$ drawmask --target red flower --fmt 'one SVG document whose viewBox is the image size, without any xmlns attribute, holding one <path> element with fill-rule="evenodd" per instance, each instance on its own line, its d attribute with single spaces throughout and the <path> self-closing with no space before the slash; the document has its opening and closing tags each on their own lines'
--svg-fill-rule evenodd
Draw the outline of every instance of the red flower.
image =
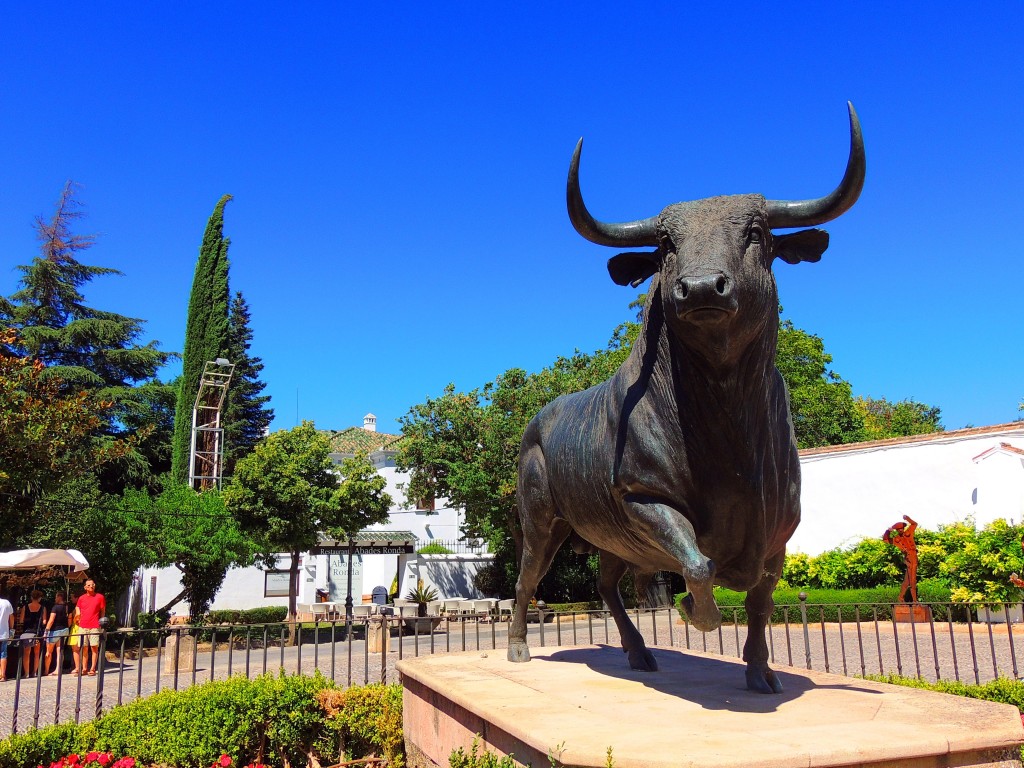
<svg viewBox="0 0 1024 768">
<path fill-rule="evenodd" d="M 99 753 L 94 751 L 88 753 L 85 758 L 85 763 L 93 762 L 98 760 Z"/>
<path fill-rule="evenodd" d="M 233 761 L 231 757 L 226 754 L 222 754 L 218 762 L 221 768 L 229 768 Z"/>
<path fill-rule="evenodd" d="M 77 765 L 81 759 L 77 753 L 73 753 L 64 758 L 67 765 L 72 766 Z"/>
<path fill-rule="evenodd" d="M 125 756 L 115 762 L 111 768 L 132 768 L 136 765 L 136 761 L 133 757 Z"/>
<path fill-rule="evenodd" d="M 108 765 L 112 760 L 112 755 L 109 753 L 100 753 L 97 758 L 97 762 L 104 767 Z"/>
</svg>

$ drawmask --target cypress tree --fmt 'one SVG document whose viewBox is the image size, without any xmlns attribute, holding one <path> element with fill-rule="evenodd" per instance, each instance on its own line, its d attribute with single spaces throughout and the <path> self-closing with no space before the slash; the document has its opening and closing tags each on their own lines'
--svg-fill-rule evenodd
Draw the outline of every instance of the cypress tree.
<svg viewBox="0 0 1024 768">
<path fill-rule="evenodd" d="M 176 404 L 172 453 L 172 477 L 183 485 L 188 481 L 193 409 L 205 363 L 230 354 L 229 347 L 228 317 L 229 313 L 228 259 L 229 239 L 223 236 L 223 216 L 225 204 L 233 198 L 225 194 L 217 203 L 208 221 L 201 246 L 190 297 L 182 362 L 182 370 Z"/>
<path fill-rule="evenodd" d="M 225 476 L 232 476 L 236 462 L 249 454 L 266 432 L 274 416 L 273 409 L 268 406 L 270 396 L 261 394 L 266 385 L 259 377 L 264 367 L 260 357 L 252 356 L 249 352 L 253 335 L 250 325 L 250 309 L 241 292 L 236 292 L 230 308 L 229 321 L 229 358 L 235 365 L 233 377 L 230 387 L 224 416 L 225 432 Z"/>
</svg>

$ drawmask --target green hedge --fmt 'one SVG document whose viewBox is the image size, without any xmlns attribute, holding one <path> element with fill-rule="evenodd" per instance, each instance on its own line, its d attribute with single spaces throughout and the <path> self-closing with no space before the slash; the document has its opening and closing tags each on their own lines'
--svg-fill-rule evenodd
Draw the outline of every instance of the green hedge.
<svg viewBox="0 0 1024 768">
<path fill-rule="evenodd" d="M 581 613 L 600 610 L 604 607 L 602 601 L 580 601 L 582 602 L 562 603 L 555 603 L 547 604 L 547 609 L 559 613 Z"/>
<path fill-rule="evenodd" d="M 883 587 L 871 589 L 832 590 L 820 589 L 802 589 L 786 587 L 778 589 L 772 594 L 776 605 L 771 618 L 772 623 L 781 623 L 788 617 L 789 623 L 801 621 L 799 594 L 803 592 L 807 595 L 806 604 L 808 620 L 814 622 L 824 621 L 829 622 L 856 620 L 858 607 L 860 620 L 892 620 L 892 605 L 898 600 L 899 587 Z M 937 620 L 946 620 L 949 616 L 950 589 L 937 582 L 929 581 L 918 584 L 919 602 L 932 604 L 933 617 Z M 722 612 L 724 622 L 746 624 L 747 616 L 744 607 L 745 593 L 714 587 L 714 597 Z M 952 607 L 954 620 L 966 620 L 969 614 L 966 608 Z M 683 594 L 675 595 L 675 603 L 681 617 L 686 618 L 680 604 Z"/>
<path fill-rule="evenodd" d="M 115 708 L 98 719 L 78 725 L 64 724 L 25 732 L 0 741 L 0 768 L 46 765 L 74 752 L 107 751 L 119 756 L 132 756 L 141 763 L 182 768 L 206 768 L 225 752 L 241 766 L 258 759 L 270 767 L 307 765 L 311 757 L 324 764 L 336 763 L 339 757 L 358 758 L 372 753 L 385 755 L 396 768 L 402 766 L 401 686 L 372 685 L 343 691 L 319 674 L 286 676 L 282 673 L 251 679 L 240 677 L 203 684 L 180 691 L 167 691 Z"/>
<path fill-rule="evenodd" d="M 278 623 L 283 622 L 287 617 L 287 608 L 283 606 L 269 606 L 243 610 L 218 610 L 208 611 L 206 624 L 244 624 L 248 625 Z"/>
</svg>

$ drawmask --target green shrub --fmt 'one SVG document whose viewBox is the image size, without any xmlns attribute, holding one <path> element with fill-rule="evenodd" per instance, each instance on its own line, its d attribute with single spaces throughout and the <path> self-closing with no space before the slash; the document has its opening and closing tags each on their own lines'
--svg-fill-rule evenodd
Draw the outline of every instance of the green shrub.
<svg viewBox="0 0 1024 768">
<path fill-rule="evenodd" d="M 1024 714 L 1024 681 L 1010 679 L 1002 677 L 982 684 L 973 684 L 943 680 L 932 682 L 891 674 L 889 675 L 867 675 L 866 679 L 909 687 L 936 691 L 983 700 L 1011 704 Z"/>
<path fill-rule="evenodd" d="M 547 604 L 547 609 L 558 613 L 581 613 L 600 610 L 604 607 L 602 601 L 583 601 L 579 602 Z"/>
<path fill-rule="evenodd" d="M 319 674 L 286 676 L 282 673 L 249 680 L 239 676 L 178 691 L 167 691 L 115 708 L 98 719 L 80 725 L 64 724 L 27 732 L 0 741 L 0 768 L 47 765 L 72 752 L 104 751 L 135 757 L 140 763 L 185 768 L 206 768 L 223 753 L 231 755 L 239 766 L 258 759 L 269 766 L 304 765 L 312 758 L 324 764 L 336 762 L 342 743 L 350 755 L 357 758 L 372 753 L 382 754 L 399 768 L 403 757 L 400 686 L 371 686 L 343 691 Z M 346 703 L 340 711 L 323 703 L 332 692 Z"/>
<path fill-rule="evenodd" d="M 372 754 L 377 754 L 387 759 L 391 768 L 401 768 L 404 764 L 404 743 L 402 713 L 402 685 L 371 684 L 360 687 L 352 687 L 344 690 L 334 689 L 320 693 L 321 706 L 329 713 L 339 733 L 344 751 L 350 759 Z"/>
<path fill-rule="evenodd" d="M 855 621 L 859 615 L 860 620 L 892 620 L 892 606 L 898 599 L 898 587 L 839 590 L 786 588 L 777 589 L 772 595 L 776 605 L 771 618 L 772 623 L 799 622 L 801 618 L 799 594 L 803 592 L 808 596 L 805 603 L 809 622 L 818 622 Z M 919 602 L 930 603 L 935 620 L 946 620 L 949 616 L 950 590 L 934 579 L 918 584 Z M 747 618 L 744 606 L 745 594 L 715 586 L 714 597 L 722 612 L 724 622 L 746 624 Z M 675 602 L 681 616 L 686 618 L 680 604 L 683 594 L 675 595 Z M 967 615 L 959 614 L 954 609 L 953 620 L 963 620 Z"/>
<path fill-rule="evenodd" d="M 16 735 L 0 741 L 0 768 L 22 768 L 26 766 L 48 765 L 63 756 L 75 752 L 78 747 L 77 735 L 78 727 L 73 723 L 64 723 Z"/>
<path fill-rule="evenodd" d="M 416 554 L 433 555 L 442 555 L 453 554 L 452 550 L 436 542 L 433 542 L 418 549 Z"/>
<path fill-rule="evenodd" d="M 213 610 L 209 611 L 206 618 L 206 622 L 210 624 L 237 624 L 242 623 L 242 610 L 228 609 L 226 610 Z"/>
<path fill-rule="evenodd" d="M 468 755 L 461 746 L 449 755 L 449 768 L 518 768 L 519 764 L 514 760 L 514 756 L 510 755 L 499 757 L 484 747 L 481 752 L 480 748 L 479 737 L 475 737 Z"/>
<path fill-rule="evenodd" d="M 240 621 L 245 624 L 267 624 L 283 622 L 287 617 L 288 609 L 284 606 L 267 606 L 240 611 Z"/>
</svg>

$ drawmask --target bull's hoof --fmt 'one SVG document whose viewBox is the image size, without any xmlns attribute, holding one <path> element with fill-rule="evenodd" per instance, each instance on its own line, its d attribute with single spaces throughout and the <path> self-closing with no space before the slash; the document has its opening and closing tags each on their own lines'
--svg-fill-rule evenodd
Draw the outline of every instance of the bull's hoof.
<svg viewBox="0 0 1024 768">
<path fill-rule="evenodd" d="M 642 648 L 629 650 L 625 649 L 629 663 L 631 669 L 637 670 L 654 672 L 658 670 L 658 665 L 652 653 L 645 647 L 640 647 Z"/>
<path fill-rule="evenodd" d="M 746 678 L 747 688 L 752 691 L 766 694 L 779 693 L 783 693 L 783 688 L 779 679 L 775 672 L 769 668 L 767 664 L 748 664 L 746 670 Z"/>
<path fill-rule="evenodd" d="M 713 631 L 719 628 L 721 624 L 721 612 L 712 600 L 709 605 L 705 604 L 697 607 L 692 592 L 685 595 L 682 599 L 681 604 L 689 620 L 697 630 L 705 632 Z"/>
<path fill-rule="evenodd" d="M 525 642 L 520 641 L 510 642 L 507 651 L 507 657 L 508 661 L 516 663 L 522 663 L 530 661 L 531 657 L 528 647 Z"/>
</svg>

